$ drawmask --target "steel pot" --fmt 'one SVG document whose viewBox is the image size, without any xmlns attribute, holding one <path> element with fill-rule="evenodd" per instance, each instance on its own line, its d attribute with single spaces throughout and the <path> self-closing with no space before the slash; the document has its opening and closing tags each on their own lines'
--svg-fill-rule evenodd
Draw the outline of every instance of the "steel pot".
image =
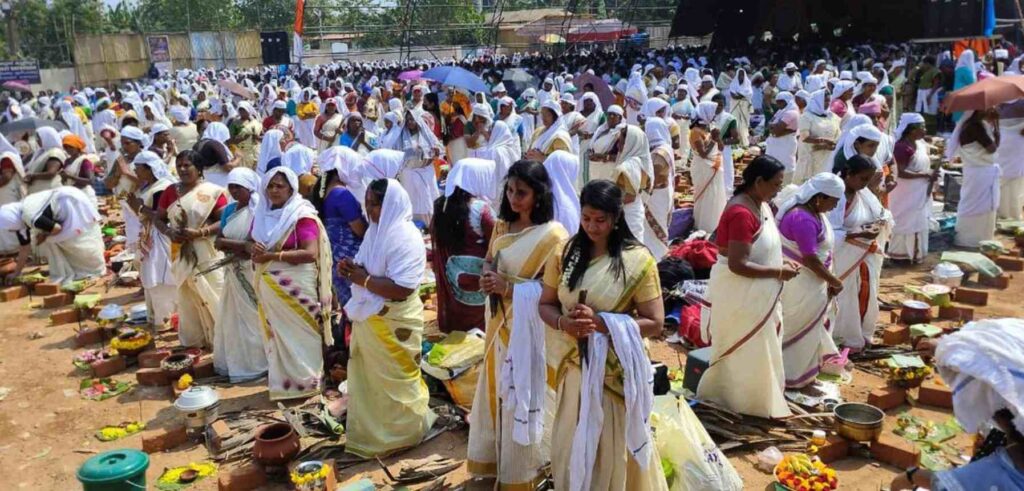
<svg viewBox="0 0 1024 491">
<path fill-rule="evenodd" d="M 839 435 L 849 440 L 860 442 L 877 440 L 882 431 L 885 413 L 876 407 L 865 403 L 849 402 L 837 405 L 833 410 L 834 416 L 834 428 Z"/>
</svg>

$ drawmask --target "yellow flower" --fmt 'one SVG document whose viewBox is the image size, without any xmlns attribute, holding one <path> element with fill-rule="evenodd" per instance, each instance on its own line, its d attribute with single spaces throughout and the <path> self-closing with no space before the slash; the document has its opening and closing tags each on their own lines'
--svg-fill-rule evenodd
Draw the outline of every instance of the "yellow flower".
<svg viewBox="0 0 1024 491">
<path fill-rule="evenodd" d="M 190 387 L 193 383 L 193 379 L 190 375 L 186 373 L 181 376 L 177 382 L 177 388 L 180 390 L 184 390 Z"/>
<path fill-rule="evenodd" d="M 189 470 L 193 470 L 197 472 L 199 479 L 207 477 L 215 473 L 217 469 L 216 464 L 203 462 L 203 463 L 193 463 L 187 465 L 173 468 L 167 470 L 159 477 L 158 481 L 165 484 L 175 484 L 179 483 L 181 474 Z"/>
<path fill-rule="evenodd" d="M 330 465 L 323 464 L 317 472 L 299 474 L 296 470 L 291 471 L 290 476 L 291 481 L 295 486 L 300 486 L 318 481 L 326 478 L 330 471 Z"/>
</svg>

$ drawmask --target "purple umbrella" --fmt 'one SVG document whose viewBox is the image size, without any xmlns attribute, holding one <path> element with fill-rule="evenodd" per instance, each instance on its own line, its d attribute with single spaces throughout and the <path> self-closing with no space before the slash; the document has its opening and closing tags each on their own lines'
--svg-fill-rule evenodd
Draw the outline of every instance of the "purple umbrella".
<svg viewBox="0 0 1024 491">
<path fill-rule="evenodd" d="M 400 73 L 397 78 L 402 81 L 416 81 L 421 80 L 422 74 L 423 76 L 423 71 L 419 70 L 411 70 Z"/>
</svg>

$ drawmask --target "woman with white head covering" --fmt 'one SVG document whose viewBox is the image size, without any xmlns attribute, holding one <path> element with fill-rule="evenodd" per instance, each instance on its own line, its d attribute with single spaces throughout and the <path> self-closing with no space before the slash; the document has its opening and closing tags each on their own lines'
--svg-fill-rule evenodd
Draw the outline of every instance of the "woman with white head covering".
<svg viewBox="0 0 1024 491">
<path fill-rule="evenodd" d="M 408 194 L 413 206 L 414 217 L 425 224 L 429 223 L 433 210 L 433 202 L 440 196 L 433 162 L 444 154 L 444 146 L 433 133 L 432 124 L 428 124 L 427 119 L 432 117 L 422 111 L 407 111 L 405 118 L 405 126 L 402 136 L 401 150 L 404 154 L 403 170 L 398 178 Z"/>
<path fill-rule="evenodd" d="M 87 146 L 87 152 L 91 153 L 95 152 L 95 145 L 93 135 L 90 127 L 85 125 L 71 103 L 63 100 L 56 105 L 61 119 L 67 126 L 71 132 L 77 135 L 85 141 Z"/>
<path fill-rule="evenodd" d="M 751 81 L 745 70 L 741 68 L 736 72 L 736 76 L 732 80 L 728 89 L 729 113 L 735 117 L 741 146 L 745 148 L 749 145 L 749 134 L 750 118 L 752 111 L 753 90 Z"/>
<path fill-rule="evenodd" d="M 775 99 L 777 110 L 768 126 L 769 136 L 766 141 L 766 155 L 774 157 L 786 166 L 785 185 L 793 181 L 796 163 L 796 154 L 798 145 L 797 134 L 799 127 L 800 112 L 795 100 L 795 96 L 788 92 L 780 92 Z"/>
<path fill-rule="evenodd" d="M 191 150 L 178 157 L 176 166 L 179 182 L 164 189 L 160 196 L 156 216 L 156 226 L 172 240 L 171 253 L 172 269 L 178 288 L 177 299 L 180 324 L 178 335 L 182 345 L 188 347 L 213 346 L 213 331 L 223 285 L 223 271 L 218 269 L 202 274 L 197 274 L 212 264 L 222 259 L 223 255 L 214 247 L 214 239 L 219 228 L 219 221 L 222 211 L 227 204 L 227 194 L 225 189 L 204 180 L 202 167 L 195 163 L 200 158 L 197 152 Z"/>
<path fill-rule="evenodd" d="M 647 88 L 643 82 L 642 76 L 639 71 L 633 71 L 630 76 L 625 91 L 625 101 L 626 121 L 630 124 L 638 124 L 638 116 L 643 105 L 647 102 L 648 98 Z"/>
<path fill-rule="evenodd" d="M 495 121 L 486 135 L 487 139 L 485 145 L 470 152 L 470 156 L 495 162 L 493 188 L 488 194 L 493 200 L 499 199 L 504 186 L 504 180 L 509 168 L 519 159 L 516 143 L 516 138 L 507 125 L 502 121 Z"/>
<path fill-rule="evenodd" d="M 531 87 L 523 91 L 517 102 L 518 106 L 516 109 L 518 113 L 522 115 L 522 122 L 523 148 L 528 148 L 536 127 L 540 105 L 537 98 L 537 90 Z"/>
<path fill-rule="evenodd" d="M 342 120 L 338 141 L 339 145 L 351 148 L 364 155 L 377 148 L 379 144 L 377 139 L 377 135 L 364 126 L 365 119 L 360 112 L 350 111 Z"/>
<path fill-rule="evenodd" d="M 533 160 L 542 161 L 556 150 L 572 151 L 572 138 L 563 124 L 561 109 L 557 101 L 546 101 L 540 109 L 540 116 L 541 126 L 534 131 L 526 157 Z"/>
<path fill-rule="evenodd" d="M 224 267 L 225 273 L 224 287 L 214 333 L 213 351 L 215 369 L 220 375 L 227 376 L 233 384 L 260 378 L 268 372 L 267 352 L 258 311 L 258 303 L 254 287 L 253 266 L 249 252 L 252 243 L 249 237 L 255 214 L 260 202 L 260 179 L 254 170 L 242 167 L 233 169 L 228 176 L 228 190 L 234 201 L 225 208 L 221 218 L 220 233 L 214 245 L 226 254 L 234 256 L 234 260 Z"/>
<path fill-rule="evenodd" d="M 621 133 L 626 126 L 624 109 L 617 105 L 612 105 L 607 109 L 605 122 L 598 127 L 591 139 L 586 160 L 581 171 L 582 176 L 581 181 L 587 182 L 598 179 L 610 180 L 614 171 L 615 156 L 617 152 Z"/>
<path fill-rule="evenodd" d="M 314 134 L 314 128 L 320 111 L 319 106 L 319 98 L 315 93 L 312 88 L 306 87 L 300 91 L 300 100 L 297 99 L 295 129 L 296 139 L 304 145 L 308 147 L 316 148 L 318 144 L 318 140 Z"/>
<path fill-rule="evenodd" d="M 694 195 L 694 210 L 695 228 L 711 234 L 717 228 L 722 211 L 728 199 L 725 188 L 722 151 L 724 147 L 720 132 L 713 127 L 717 104 L 713 102 L 700 102 L 697 108 L 697 118 L 690 130 L 690 143 L 692 151 L 691 164 L 691 177 Z"/>
<path fill-rule="evenodd" d="M 238 164 L 238 158 L 232 153 L 227 144 L 230 138 L 230 131 L 224 123 L 217 121 L 208 124 L 202 136 L 202 140 L 208 140 L 207 145 L 215 145 L 221 148 L 217 154 L 221 156 L 217 159 L 209 160 L 207 166 L 204 170 L 204 176 L 207 181 L 221 187 L 226 187 L 228 172 Z M 206 157 L 207 152 L 203 150 L 204 142 L 200 140 L 195 149 Z"/>
<path fill-rule="evenodd" d="M 928 238 L 930 227 L 932 192 L 932 187 L 938 176 L 938 170 L 933 172 L 927 144 L 923 139 L 925 135 L 925 120 L 919 113 L 904 113 L 897 129 L 894 156 L 897 167 L 896 180 L 898 184 L 889 194 L 889 208 L 893 215 L 894 224 L 892 237 L 888 247 L 888 254 L 890 258 L 918 263 L 924 260 L 928 252 Z"/>
<path fill-rule="evenodd" d="M 611 179 L 623 190 L 624 198 L 623 210 L 626 222 L 635 237 L 644 238 L 647 219 L 647 212 L 644 203 L 644 194 L 648 194 L 652 191 L 655 177 L 648 139 L 643 130 L 635 126 L 627 125 L 620 138 L 620 150 L 616 157 L 616 167 Z"/>
<path fill-rule="evenodd" d="M 785 65 L 782 73 L 779 74 L 777 86 L 780 91 L 784 91 L 794 93 L 801 89 L 803 85 L 802 77 L 795 63 L 790 62 Z"/>
<path fill-rule="evenodd" d="M 259 138 L 263 131 L 262 125 L 255 109 L 249 101 L 243 101 L 238 104 L 238 116 L 231 122 L 237 133 L 228 141 L 237 146 L 237 151 L 241 155 L 240 166 L 250 169 L 255 168 L 259 153 Z"/>
<path fill-rule="evenodd" d="M 381 149 L 401 150 L 401 137 L 403 129 L 403 123 L 401 113 L 394 111 L 389 111 L 383 115 L 384 134 L 379 139 Z"/>
<path fill-rule="evenodd" d="M 832 332 L 837 344 L 856 350 L 864 348 L 874 335 L 879 314 L 879 306 L 877 298 L 885 245 L 888 240 L 892 223 L 892 217 L 868 186 L 877 177 L 878 169 L 872 158 L 863 154 L 855 154 L 836 172 L 844 180 L 845 191 L 837 206 L 829 213 L 829 221 L 835 235 L 834 252 L 834 270 L 843 282 L 843 289 L 837 297 L 838 306 L 832 318 Z M 861 127 L 878 131 L 870 125 Z"/>
<path fill-rule="evenodd" d="M 554 152 L 543 162 L 550 178 L 554 205 L 555 220 L 563 225 L 567 231 L 574 233 L 579 230 L 580 218 L 580 208 L 578 196 L 576 190 L 577 176 L 579 169 L 579 160 L 569 152 L 561 150 Z"/>
<path fill-rule="evenodd" d="M 842 280 L 835 275 L 832 269 L 834 233 L 826 215 L 836 207 L 845 190 L 844 180 L 828 171 L 811 177 L 782 202 L 777 215 L 783 253 L 787 258 L 801 264 L 800 273 L 785 284 L 782 294 L 782 313 L 783 317 L 782 350 L 787 389 L 797 389 L 813 383 L 825 358 L 838 352 L 829 332 L 828 313 L 832 300 L 843 288 Z"/>
<path fill-rule="evenodd" d="M 435 201 L 434 218 L 429 229 L 434 250 L 432 264 L 438 287 L 438 323 L 442 332 L 465 331 L 476 328 L 485 330 L 484 303 L 486 296 L 477 288 L 463 288 L 467 280 L 479 279 L 497 214 L 491 204 L 496 198 L 494 181 L 497 177 L 494 161 L 481 158 L 466 158 L 455 163 L 447 178 L 444 196 Z"/>
<path fill-rule="evenodd" d="M 20 155 L 13 145 L 2 135 L 0 135 L 0 206 L 21 201 L 28 194 L 24 181 L 25 172 Z M 17 252 L 21 245 L 15 232 L 6 230 L 0 230 L 0 254 L 9 254 Z"/>
<path fill-rule="evenodd" d="M 418 444 L 434 423 L 436 415 L 428 406 L 429 394 L 422 380 L 418 362 L 423 332 L 423 305 L 416 293 L 427 266 L 423 237 L 412 221 L 413 207 L 403 187 L 396 180 L 378 180 L 370 183 L 366 198 L 366 212 L 370 225 L 356 258 L 342 261 L 338 268 L 353 282 L 353 296 L 344 307 L 353 324 L 348 374 L 349 403 L 346 451 L 365 458 L 381 455 Z"/>
<path fill-rule="evenodd" d="M 671 213 L 674 208 L 674 194 L 673 189 L 675 161 L 671 143 L 672 139 L 668 126 L 661 117 L 649 117 L 645 123 L 645 132 L 649 142 L 653 169 L 652 192 L 644 197 L 646 209 L 646 234 L 642 239 L 656 259 L 663 257 L 668 251 L 669 240 L 668 229 Z"/>
<path fill-rule="evenodd" d="M 799 117 L 799 145 L 793 182 L 799 185 L 818 174 L 831 171 L 833 162 L 831 160 L 832 152 L 840 135 L 840 118 L 829 110 L 828 94 L 824 89 L 812 93 L 806 109 Z"/>
<path fill-rule="evenodd" d="M 144 151 L 137 154 L 133 160 L 135 172 L 138 179 L 138 189 L 128 197 L 127 202 L 133 213 L 138 216 L 141 224 L 141 231 L 137 253 L 140 258 L 140 279 L 144 290 L 149 318 L 154 326 L 163 326 L 175 312 L 178 284 L 172 269 L 171 239 L 156 225 L 156 214 L 161 194 L 176 182 L 163 160 L 154 152 Z"/>
<path fill-rule="evenodd" d="M 284 153 L 282 143 L 285 136 L 283 131 L 275 128 L 267 131 L 263 136 L 261 141 L 259 154 L 256 165 L 256 170 L 259 175 L 263 175 L 281 163 L 281 159 Z"/>
<path fill-rule="evenodd" d="M 28 194 L 53 189 L 61 185 L 60 170 L 68 157 L 63 148 L 62 140 L 56 129 L 49 127 L 43 127 L 36 130 L 36 134 L 39 144 L 39 149 L 30 157 L 29 164 L 24 168 Z"/>
<path fill-rule="evenodd" d="M 314 164 L 316 157 L 316 152 L 300 143 L 291 146 L 284 153 L 281 158 L 281 166 L 285 167 L 289 169 L 302 179 L 302 176 L 312 174 Z"/>
<path fill-rule="evenodd" d="M 498 100 L 498 112 L 496 119 L 504 122 L 514 136 L 515 154 L 518 158 L 522 156 L 522 149 L 525 144 L 524 140 L 527 136 L 532 135 L 532 131 L 526 134 L 525 125 L 525 118 L 517 113 L 515 100 L 510 97 L 506 96 Z"/>
<path fill-rule="evenodd" d="M 363 170 L 365 158 L 351 148 L 335 145 L 319 155 L 318 160 L 321 173 L 313 190 L 311 201 L 317 209 L 322 220 L 330 242 L 333 260 L 336 265 L 343 259 L 354 257 L 362 243 L 367 227 L 363 214 L 362 200 L 361 196 L 365 196 L 365 186 L 363 182 Z M 331 272 L 337 304 L 344 305 L 351 297 L 351 282 L 335 269 Z"/>
<path fill-rule="evenodd" d="M 342 130 L 343 117 L 339 109 L 340 103 L 337 98 L 330 98 L 325 101 L 323 112 L 316 117 L 313 132 L 317 143 L 314 148 L 319 152 L 323 152 L 332 146 Z"/>
<path fill-rule="evenodd" d="M 983 111 L 965 111 L 948 142 L 945 156 L 951 162 L 958 154 L 963 162 L 963 181 L 957 211 L 956 233 L 955 244 L 961 247 L 977 247 L 979 242 L 993 239 L 995 231 L 997 209 L 1000 201 L 999 188 L 999 166 L 994 162 L 995 153 L 1000 144 L 1001 138 L 998 128 L 994 123 L 999 117 L 994 109 Z"/>
<path fill-rule="evenodd" d="M 6 204 L 0 207 L 0 230 L 16 231 L 24 238 L 13 276 L 20 274 L 28 255 L 29 245 L 39 255 L 46 258 L 49 269 L 49 282 L 65 285 L 73 281 L 100 277 L 107 271 L 103 255 L 104 245 L 100 230 L 101 218 L 95 206 L 81 190 L 68 186 L 63 186 L 32 194 L 18 202 Z"/>
<path fill-rule="evenodd" d="M 253 284 L 261 314 L 260 318 L 268 362 L 268 382 L 271 400 L 306 398 L 319 392 L 323 365 L 322 348 L 325 342 L 329 346 L 334 344 L 330 327 L 330 317 L 333 305 L 330 270 L 332 266 L 330 243 L 314 206 L 299 194 L 298 176 L 284 166 L 268 171 L 261 184 L 260 201 L 256 207 L 251 234 L 252 246 L 252 260 L 255 265 Z"/>
<path fill-rule="evenodd" d="M 853 81 L 841 80 L 834 85 L 832 93 L 832 101 L 830 105 L 831 111 L 840 117 L 840 126 L 844 128 L 850 119 L 857 115 L 857 113 L 852 101 L 856 85 Z"/>
</svg>

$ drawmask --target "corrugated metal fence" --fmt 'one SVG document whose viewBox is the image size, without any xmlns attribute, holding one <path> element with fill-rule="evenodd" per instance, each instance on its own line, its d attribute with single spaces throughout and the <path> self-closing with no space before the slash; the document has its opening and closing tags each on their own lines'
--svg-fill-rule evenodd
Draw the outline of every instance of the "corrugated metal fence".
<svg viewBox="0 0 1024 491">
<path fill-rule="evenodd" d="M 189 34 L 173 33 L 121 34 L 76 36 L 74 49 L 75 67 L 78 74 L 78 82 L 83 85 L 103 85 L 122 80 L 139 78 L 146 74 L 150 61 L 147 37 L 167 36 L 172 69 L 193 68 L 247 68 L 257 66 L 261 63 L 262 55 L 259 33 L 255 31 L 241 32 L 196 32 Z"/>
</svg>

